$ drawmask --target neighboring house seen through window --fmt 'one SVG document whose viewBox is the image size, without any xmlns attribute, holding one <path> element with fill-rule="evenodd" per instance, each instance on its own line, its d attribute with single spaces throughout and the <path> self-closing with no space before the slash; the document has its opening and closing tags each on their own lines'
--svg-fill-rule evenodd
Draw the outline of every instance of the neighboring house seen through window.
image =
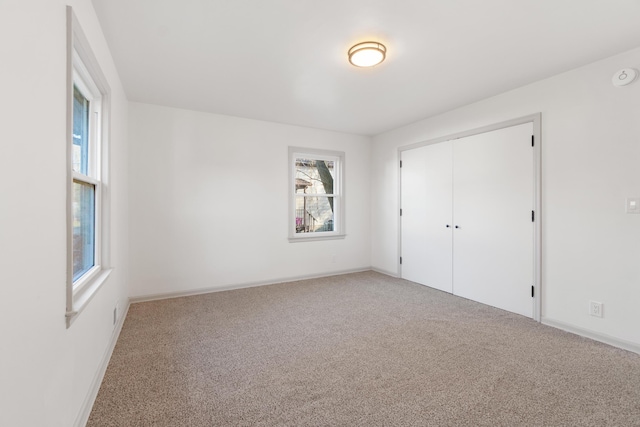
<svg viewBox="0 0 640 427">
<path fill-rule="evenodd" d="M 344 153 L 322 150 L 315 150 L 290 147 L 289 152 L 289 158 L 291 171 L 290 188 L 290 229 L 289 236 L 290 240 L 311 240 L 344 237 L 343 198 L 343 175 Z"/>
</svg>

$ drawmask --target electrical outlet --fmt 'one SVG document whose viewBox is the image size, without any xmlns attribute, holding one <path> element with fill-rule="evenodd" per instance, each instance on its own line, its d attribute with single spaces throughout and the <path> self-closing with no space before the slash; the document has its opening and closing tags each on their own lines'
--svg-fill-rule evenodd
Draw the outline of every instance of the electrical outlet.
<svg viewBox="0 0 640 427">
<path fill-rule="evenodd" d="M 589 313 L 591 316 L 603 318 L 603 303 L 594 301 L 590 301 L 589 309 Z"/>
<path fill-rule="evenodd" d="M 119 314 L 119 304 L 118 302 L 114 308 L 113 313 L 113 324 L 114 326 L 117 322 Z"/>
<path fill-rule="evenodd" d="M 627 198 L 626 201 L 626 213 L 629 214 L 640 214 L 640 200 L 639 196 L 634 198 Z"/>
</svg>

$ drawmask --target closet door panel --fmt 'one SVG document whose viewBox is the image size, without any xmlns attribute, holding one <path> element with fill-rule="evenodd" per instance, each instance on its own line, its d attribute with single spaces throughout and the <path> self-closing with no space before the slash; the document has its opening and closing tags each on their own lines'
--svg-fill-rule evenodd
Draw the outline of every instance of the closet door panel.
<svg viewBox="0 0 640 427">
<path fill-rule="evenodd" d="M 531 214 L 534 200 L 533 163 L 533 150 L 531 146 L 532 124 L 528 123 L 455 140 L 453 149 L 454 226 L 453 251 L 454 257 L 453 294 L 530 317 L 533 317 L 533 300 L 530 289 L 533 282 L 533 253 L 534 229 Z"/>
<path fill-rule="evenodd" d="M 401 200 L 402 212 L 401 223 L 402 261 L 401 270 L 403 278 L 412 281 L 451 293 L 452 289 L 452 162 L 452 142 L 444 142 L 402 152 L 401 185 Z"/>
</svg>

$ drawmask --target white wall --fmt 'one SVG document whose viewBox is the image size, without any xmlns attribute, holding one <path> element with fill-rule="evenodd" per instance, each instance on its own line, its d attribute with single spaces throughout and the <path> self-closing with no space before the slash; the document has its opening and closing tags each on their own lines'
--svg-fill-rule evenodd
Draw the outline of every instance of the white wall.
<svg viewBox="0 0 640 427">
<path fill-rule="evenodd" d="M 130 172 L 132 179 L 130 188 L 131 252 L 135 260 L 131 267 L 132 297 L 139 297 L 245 285 L 370 267 L 370 138 L 286 125 L 136 103 L 131 103 L 129 121 L 131 151 Z M 288 243 L 288 145 L 345 151 L 346 239 L 338 240 Z"/>
<path fill-rule="evenodd" d="M 398 147 L 479 127 L 538 112 L 542 112 L 542 264 L 542 314 L 545 321 L 605 338 L 640 346 L 640 311 L 637 304 L 640 299 L 640 215 L 624 214 L 625 197 L 640 197 L 640 81 L 624 88 L 614 88 L 611 83 L 613 72 L 626 67 L 640 68 L 640 48 L 554 77 L 375 137 L 372 156 L 372 220 L 372 266 L 396 274 L 398 270 Z M 589 300 L 604 302 L 604 319 L 588 316 Z"/>
<path fill-rule="evenodd" d="M 128 263 L 127 221 L 127 102 L 91 4 L 89 0 L 1 0 L 0 5 L 0 153 L 0 333 L 2 349 L 0 353 L 0 426 L 72 426 L 80 412 L 113 334 L 112 311 L 117 300 L 126 308 Z M 66 235 L 66 3 L 72 6 L 112 89 L 112 230 L 111 234 L 113 274 L 68 330 L 65 325 Z"/>
</svg>

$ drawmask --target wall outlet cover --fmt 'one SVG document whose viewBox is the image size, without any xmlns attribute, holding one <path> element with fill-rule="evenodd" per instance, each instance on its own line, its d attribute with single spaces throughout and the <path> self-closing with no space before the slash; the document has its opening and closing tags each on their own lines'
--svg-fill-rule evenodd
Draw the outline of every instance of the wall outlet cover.
<svg viewBox="0 0 640 427">
<path fill-rule="evenodd" d="M 626 201 L 626 213 L 631 214 L 640 214 L 640 197 L 633 197 L 631 198 L 627 198 Z"/>
<path fill-rule="evenodd" d="M 603 318 L 603 303 L 595 301 L 590 301 L 589 309 L 589 313 L 591 316 Z"/>
<path fill-rule="evenodd" d="M 120 314 L 120 305 L 121 304 L 117 303 L 114 308 L 113 313 L 113 324 L 114 326 L 117 322 L 118 318 Z"/>
</svg>

